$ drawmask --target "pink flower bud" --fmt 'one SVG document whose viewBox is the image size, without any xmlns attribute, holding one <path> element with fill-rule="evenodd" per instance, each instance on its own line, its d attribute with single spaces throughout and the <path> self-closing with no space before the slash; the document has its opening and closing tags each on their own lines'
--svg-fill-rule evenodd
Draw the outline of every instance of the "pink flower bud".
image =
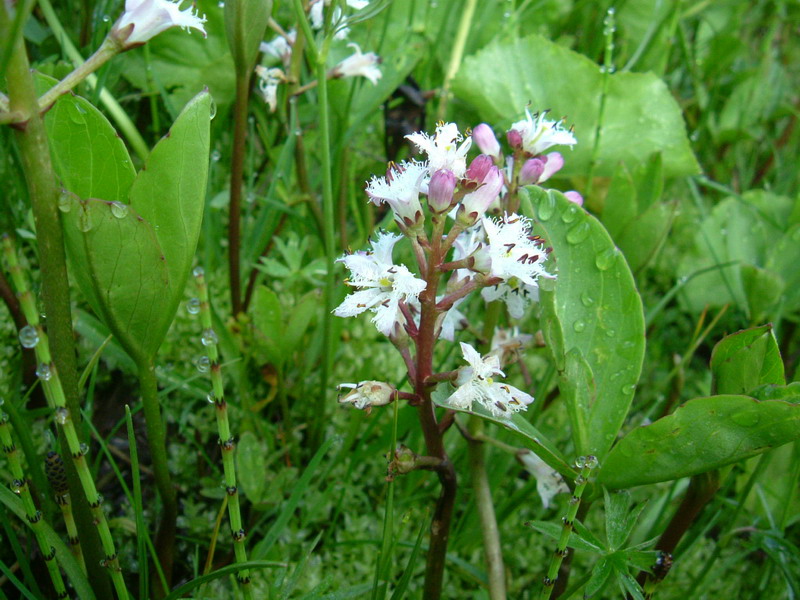
<svg viewBox="0 0 800 600">
<path fill-rule="evenodd" d="M 563 167 L 564 161 L 563 156 L 557 152 L 551 152 L 545 156 L 541 157 L 544 163 L 544 169 L 538 181 L 540 183 L 544 182 L 557 172 Z"/>
<path fill-rule="evenodd" d="M 454 194 L 457 181 L 455 175 L 449 169 L 440 169 L 433 174 L 428 185 L 428 204 L 431 210 L 436 213 L 448 212 L 453 202 Z"/>
<path fill-rule="evenodd" d="M 519 180 L 520 184 L 525 185 L 534 184 L 540 181 L 541 176 L 545 169 L 545 163 L 542 159 L 534 158 L 526 161 L 521 168 L 519 175 Z"/>
<path fill-rule="evenodd" d="M 481 123 L 473 129 L 472 136 L 474 142 L 478 147 L 482 153 L 490 156 L 494 158 L 499 158 L 501 150 L 499 143 L 491 127 L 485 123 Z"/>
<path fill-rule="evenodd" d="M 507 140 L 509 144 L 512 148 L 517 149 L 522 148 L 523 142 L 522 134 L 518 131 L 513 129 L 507 132 Z"/>
<path fill-rule="evenodd" d="M 563 194 L 569 200 L 579 206 L 583 206 L 584 200 L 580 193 L 574 191 L 568 191 Z"/>
<path fill-rule="evenodd" d="M 464 212 L 459 211 L 458 217 L 470 225 L 477 219 L 484 215 L 487 209 L 498 196 L 504 184 L 504 178 L 502 173 L 499 168 L 493 165 L 487 172 L 482 181 L 480 186 L 473 192 L 466 195 L 462 201 L 462 205 Z"/>
<path fill-rule="evenodd" d="M 466 178 L 477 183 L 483 182 L 491 169 L 496 168 L 490 155 L 482 154 L 474 159 L 466 171 Z"/>
</svg>

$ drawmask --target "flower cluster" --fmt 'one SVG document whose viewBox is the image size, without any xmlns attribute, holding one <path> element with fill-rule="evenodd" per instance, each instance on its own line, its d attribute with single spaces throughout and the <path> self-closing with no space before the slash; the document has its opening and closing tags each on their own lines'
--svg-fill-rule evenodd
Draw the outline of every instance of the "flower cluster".
<svg viewBox="0 0 800 600">
<path fill-rule="evenodd" d="M 507 135 L 512 154 L 506 157 L 490 126 L 483 123 L 465 137 L 454 123 L 440 123 L 432 136 L 421 131 L 405 136 L 422 156 L 396 164 L 390 163 L 384 176 L 372 176 L 365 190 L 371 203 L 389 206 L 402 236 L 381 232 L 372 243 L 372 251 L 349 254 L 339 260 L 351 271 L 347 284 L 356 288 L 333 312 L 338 316 L 354 316 L 367 311 L 374 313 L 372 321 L 404 353 L 411 381 L 416 377 L 409 343 L 416 344 L 418 359 L 421 345 L 432 346 L 436 339 L 456 341 L 456 330 L 476 325 L 462 311 L 473 292 L 478 292 L 486 302 L 503 301 L 511 319 L 521 319 L 528 305 L 538 299 L 540 279 L 556 277 L 547 267 L 549 251 L 543 240 L 532 232 L 532 219 L 517 213 L 519 187 L 548 180 L 565 164 L 559 152 L 542 153 L 556 145 L 575 145 L 573 131 L 545 118 L 546 113 L 526 114 L 526 118 L 513 124 Z M 453 373 L 436 375 L 437 382 L 448 379 L 456 386 L 445 402 L 452 408 L 471 411 L 478 405 L 495 418 L 508 418 L 534 401 L 528 393 L 500 381 L 503 363 L 517 357 L 515 352 L 532 338 L 515 330 L 497 338 L 496 347 L 483 358 L 469 343 L 459 344 L 468 365 Z M 365 381 L 341 400 L 362 408 L 384 404 L 384 384 Z M 395 264 L 391 255 L 396 244 L 404 235 L 411 241 L 420 277 L 403 264 Z M 415 382 L 416 395 L 429 384 L 428 380 Z M 470 161 L 468 155 L 474 144 L 481 152 Z"/>
</svg>

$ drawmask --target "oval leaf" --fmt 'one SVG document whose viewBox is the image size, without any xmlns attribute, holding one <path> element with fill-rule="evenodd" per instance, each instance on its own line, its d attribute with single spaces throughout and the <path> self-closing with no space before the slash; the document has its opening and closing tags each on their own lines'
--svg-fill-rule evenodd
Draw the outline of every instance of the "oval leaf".
<svg viewBox="0 0 800 600">
<path fill-rule="evenodd" d="M 777 342 L 772 331 L 772 325 L 765 325 L 760 327 L 744 330 L 725 337 L 714 348 L 710 363 L 714 384 L 714 391 L 718 394 L 748 394 L 756 387 L 769 384 L 781 386 L 785 384 L 784 368 Z"/>
<path fill-rule="evenodd" d="M 554 291 L 541 290 L 543 328 L 561 376 L 561 388 L 571 406 L 570 413 L 574 428 L 573 435 L 580 454 L 592 453 L 601 459 L 611 446 L 627 414 L 641 370 L 644 355 L 645 335 L 642 304 L 628 266 L 603 227 L 596 219 L 558 192 L 527 187 L 534 209 L 527 201 L 522 203 L 538 220 L 536 227 L 553 249 L 558 272 Z"/>
<path fill-rule="evenodd" d="M 681 406 L 672 414 L 649 425 L 640 427 L 632 431 L 616 445 L 601 465 L 597 481 L 611 489 L 620 489 L 696 475 L 734 463 L 800 438 L 800 396 L 792 397 L 790 402 L 777 400 L 759 401 L 746 396 L 724 395 L 693 399 Z"/>
<path fill-rule="evenodd" d="M 537 35 L 524 38 L 506 37 L 498 39 L 464 61 L 453 83 L 454 94 L 474 105 L 488 120 L 509 125 L 530 104 L 536 110 L 551 109 L 556 119 L 568 114 L 568 122 L 574 125 L 579 142 L 564 167 L 564 174 L 586 173 L 592 158 L 597 126 L 601 127 L 595 174 L 611 176 L 619 162 L 623 161 L 630 167 L 641 163 L 654 152 L 663 152 L 663 168 L 665 176 L 682 176 L 700 173 L 686 134 L 681 111 L 664 82 L 651 73 L 619 73 L 604 75 L 597 64 L 586 57 Z M 599 119 L 605 76 L 608 80 L 602 123 Z"/>
</svg>

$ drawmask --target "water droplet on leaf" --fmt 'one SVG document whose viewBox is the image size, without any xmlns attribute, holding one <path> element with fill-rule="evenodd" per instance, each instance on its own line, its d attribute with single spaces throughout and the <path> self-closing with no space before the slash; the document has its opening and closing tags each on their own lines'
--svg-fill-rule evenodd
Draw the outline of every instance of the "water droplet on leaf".
<svg viewBox="0 0 800 600">
<path fill-rule="evenodd" d="M 562 211 L 561 216 L 563 223 L 570 223 L 574 221 L 577 217 L 581 209 L 579 206 L 574 203 L 570 202 L 568 206 Z"/>
<path fill-rule="evenodd" d="M 202 373 L 208 372 L 210 367 L 210 359 L 206 356 L 201 356 L 195 360 L 195 365 L 198 371 Z"/>
<path fill-rule="evenodd" d="M 583 291 L 580 296 L 582 304 L 586 307 L 591 307 L 594 303 L 594 299 L 588 291 Z"/>
<path fill-rule="evenodd" d="M 213 329 L 209 328 L 209 329 L 204 330 L 203 335 L 202 333 L 201 341 L 204 346 L 210 346 L 218 343 L 218 337 Z"/>
<path fill-rule="evenodd" d="M 52 377 L 53 371 L 49 363 L 40 363 L 37 368 L 35 373 L 38 378 L 43 381 L 49 381 Z"/>
<path fill-rule="evenodd" d="M 541 221 L 546 221 L 550 219 L 555 211 L 556 205 L 556 201 L 554 196 L 548 193 L 541 198 L 538 205 L 537 216 Z"/>
<path fill-rule="evenodd" d="M 595 261 L 596 267 L 602 271 L 607 270 L 613 266 L 616 261 L 620 251 L 615 247 L 611 247 L 597 253 Z"/>
<path fill-rule="evenodd" d="M 186 309 L 189 314 L 195 315 L 199 313 L 201 308 L 201 304 L 199 298 L 192 298 L 186 302 Z"/>
<path fill-rule="evenodd" d="M 113 216 L 120 219 L 126 217 L 128 214 L 129 209 L 127 205 L 121 202 L 116 201 L 111 203 L 111 212 Z"/>
<path fill-rule="evenodd" d="M 71 211 L 72 205 L 72 198 L 70 193 L 66 190 L 62 190 L 59 196 L 58 202 L 58 206 L 59 210 L 63 213 L 67 213 Z"/>
<path fill-rule="evenodd" d="M 194 268 L 192 272 L 194 277 L 198 278 L 204 276 L 204 270 L 202 266 L 198 266 Z"/>
<path fill-rule="evenodd" d="M 587 238 L 590 232 L 590 226 L 589 222 L 584 220 L 570 228 L 566 236 L 567 241 L 572 244 L 578 244 Z"/>
<path fill-rule="evenodd" d="M 573 324 L 573 328 L 575 331 L 579 333 L 584 331 L 586 327 L 586 324 L 584 320 L 578 319 Z"/>
</svg>

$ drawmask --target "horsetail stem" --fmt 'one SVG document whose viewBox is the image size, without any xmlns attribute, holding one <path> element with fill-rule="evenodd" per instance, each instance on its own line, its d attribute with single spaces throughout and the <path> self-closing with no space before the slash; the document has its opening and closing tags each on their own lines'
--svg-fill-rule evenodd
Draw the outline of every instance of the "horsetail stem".
<svg viewBox="0 0 800 600">
<path fill-rule="evenodd" d="M 193 272 L 199 293 L 201 325 L 203 329 L 201 341 L 206 350 L 210 365 L 210 377 L 213 391 L 209 396 L 209 401 L 214 403 L 223 467 L 225 487 L 228 498 L 228 511 L 231 528 L 236 563 L 247 563 L 245 543 L 246 534 L 242 524 L 234 458 L 235 448 L 235 440 L 231 433 L 217 346 L 217 337 L 213 330 L 208 291 L 204 276 L 204 270 L 198 266 Z M 244 596 L 248 600 L 253 599 L 249 570 L 244 569 L 237 573 L 237 579 L 241 585 Z"/>
<path fill-rule="evenodd" d="M 56 367 L 52 360 L 48 339 L 40 320 L 35 300 L 17 258 L 10 236 L 3 235 L 3 248 L 9 271 L 30 330 L 30 347 L 34 348 L 38 364 L 37 373 L 49 405 L 54 411 L 56 421 L 64 435 L 100 537 L 105 557 L 102 565 L 107 567 L 119 599 L 128 600 L 128 596 L 111 533 L 102 508 L 102 496 L 98 493 L 88 466 L 84 450 L 81 446 L 70 412 L 66 405 L 66 400 Z M 25 337 L 21 331 L 21 342 L 26 346 Z"/>
<path fill-rule="evenodd" d="M 562 520 L 563 524 L 561 534 L 556 549 L 552 558 L 546 575 L 543 580 L 543 585 L 539 600 L 548 600 L 558 577 L 559 570 L 564 559 L 568 553 L 568 542 L 574 526 L 574 522 L 580 505 L 582 495 L 587 484 L 590 471 L 598 466 L 598 462 L 595 456 L 590 455 L 585 457 L 581 456 L 576 459 L 575 465 L 581 472 L 575 480 L 575 488 L 569 502 L 567 514 Z"/>
<path fill-rule="evenodd" d="M 13 491 L 20 496 L 24 507 L 27 519 L 31 526 L 38 545 L 45 561 L 51 579 L 58 598 L 69 598 L 58 564 L 55 559 L 56 551 L 48 542 L 42 529 L 43 521 L 42 514 L 36 507 L 21 465 L 17 451 L 11 435 L 11 426 L 7 414 L 0 409 L 0 441 L 8 461 L 10 470 L 13 478 L 11 486 Z"/>
<path fill-rule="evenodd" d="M 54 500 L 61 510 L 67 531 L 69 544 L 73 555 L 85 573 L 86 568 L 71 504 L 64 465 L 61 457 L 57 452 L 51 451 L 46 455 L 45 472 L 54 493 Z"/>
</svg>

